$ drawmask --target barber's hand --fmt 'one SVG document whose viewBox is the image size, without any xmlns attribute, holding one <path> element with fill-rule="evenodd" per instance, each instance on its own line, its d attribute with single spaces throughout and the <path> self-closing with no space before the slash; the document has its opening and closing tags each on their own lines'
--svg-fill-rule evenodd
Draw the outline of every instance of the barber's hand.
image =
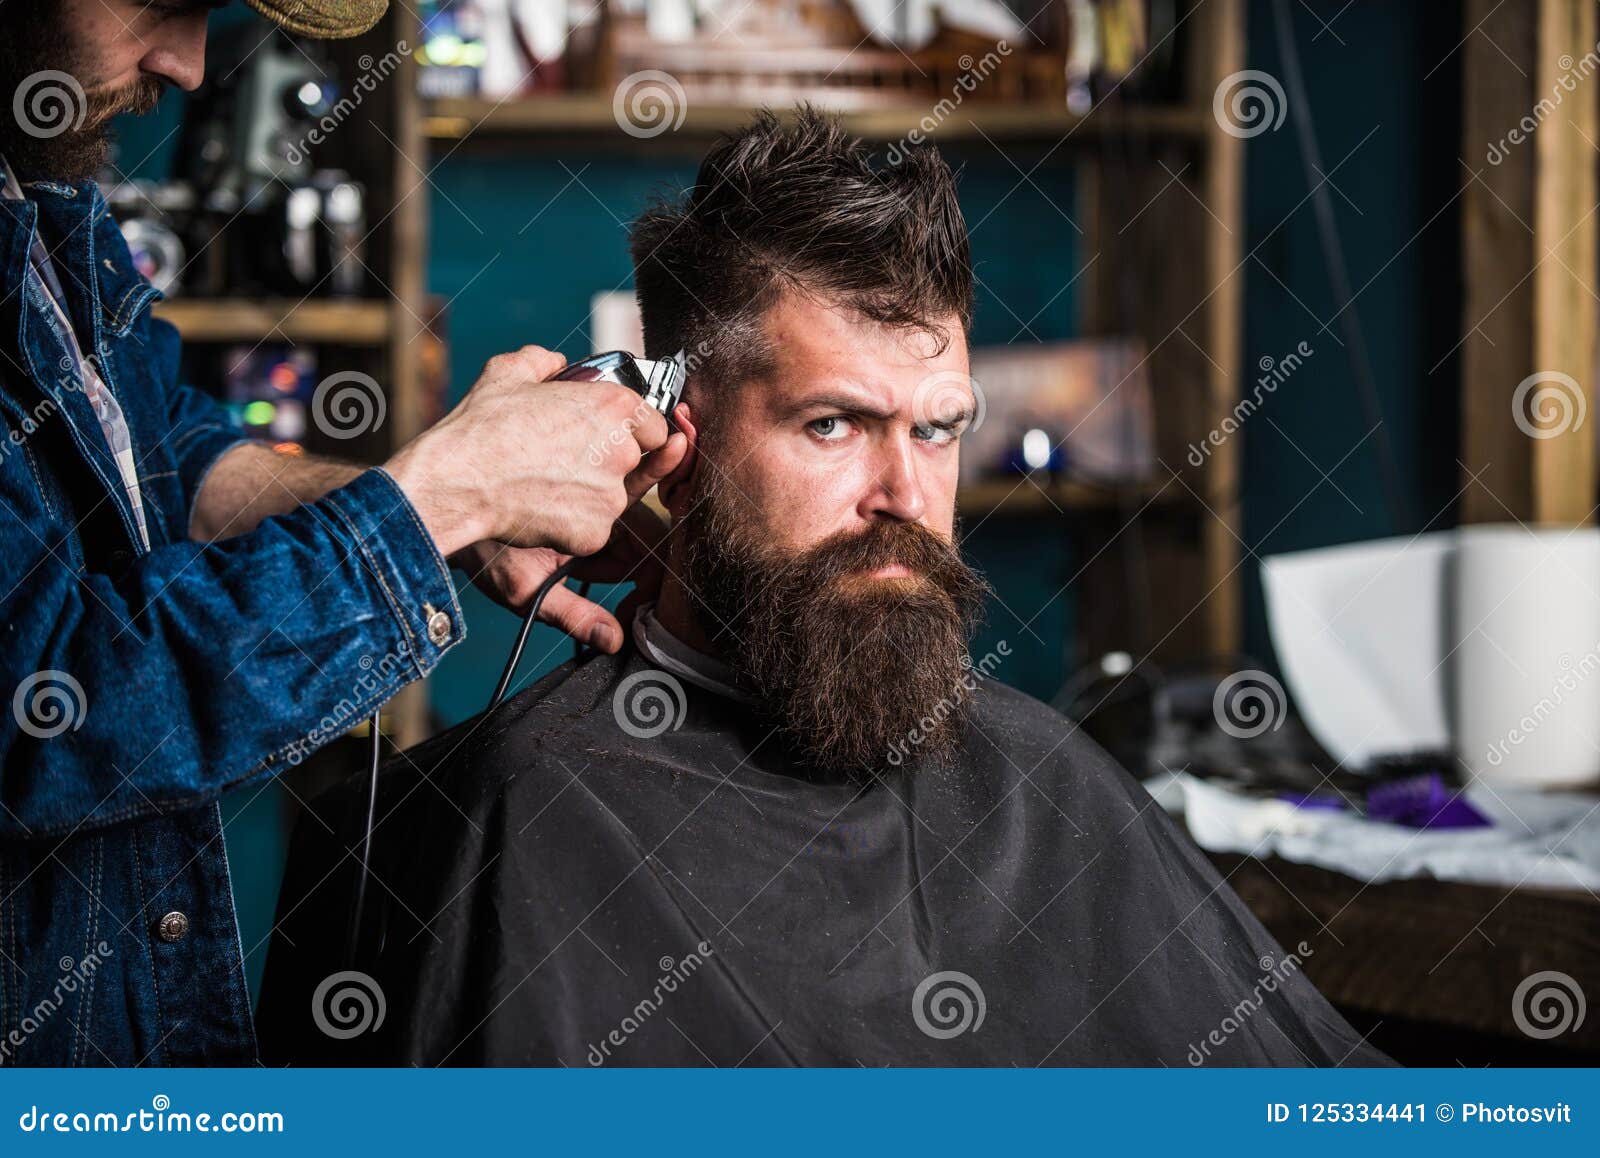
<svg viewBox="0 0 1600 1158">
<path fill-rule="evenodd" d="M 631 506 L 613 526 L 610 538 L 602 550 L 581 561 L 570 576 L 575 579 L 607 583 L 634 582 L 634 587 L 614 613 L 562 585 L 552 589 L 541 606 L 540 620 L 603 652 L 619 651 L 637 606 L 657 598 L 665 569 L 667 525 L 656 513 L 635 502 L 680 466 L 684 446 L 669 444 L 647 456 L 623 483 Z M 523 548 L 485 539 L 451 556 L 450 563 L 470 576 L 475 585 L 501 605 L 523 616 L 540 585 L 572 556 L 545 547 Z M 679 407 L 686 421 L 688 409 Z"/>
<path fill-rule="evenodd" d="M 485 540 L 525 548 L 546 547 L 559 554 L 590 555 L 607 546 L 614 522 L 634 500 L 681 461 L 687 445 L 683 434 L 670 435 L 665 419 L 627 388 L 610 383 L 548 381 L 567 364 L 560 354 L 529 345 L 516 352 L 493 357 L 463 401 L 439 423 L 402 449 L 385 467 L 412 502 L 442 553 L 448 557 Z M 640 489 L 639 477 L 647 455 L 651 459 L 650 482 Z"/>
<path fill-rule="evenodd" d="M 581 561 L 572 574 L 573 579 L 607 583 L 633 582 L 635 586 L 615 614 L 561 584 L 552 589 L 542 604 L 538 619 L 607 654 L 619 651 L 636 607 L 658 596 L 664 569 L 666 524 L 652 509 L 636 504 L 614 524 L 611 540 L 600 552 Z M 524 616 L 535 593 L 551 573 L 572 557 L 547 548 L 518 548 L 488 539 L 466 548 L 449 559 L 451 564 L 466 573 L 479 588 L 502 606 Z"/>
</svg>

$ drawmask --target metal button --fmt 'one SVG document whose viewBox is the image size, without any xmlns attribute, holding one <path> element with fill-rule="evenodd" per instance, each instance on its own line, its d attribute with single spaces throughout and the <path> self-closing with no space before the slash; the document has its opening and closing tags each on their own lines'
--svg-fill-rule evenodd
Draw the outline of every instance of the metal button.
<svg viewBox="0 0 1600 1158">
<path fill-rule="evenodd" d="M 189 929 L 189 920 L 184 913 L 177 911 L 167 913 L 161 918 L 158 927 L 158 933 L 162 940 L 171 943 L 181 940 L 187 933 Z"/>
<path fill-rule="evenodd" d="M 442 647 L 449 642 L 452 634 L 452 622 L 450 616 L 442 611 L 433 610 L 424 607 L 431 612 L 428 617 L 426 626 L 429 639 L 437 647 Z"/>
</svg>

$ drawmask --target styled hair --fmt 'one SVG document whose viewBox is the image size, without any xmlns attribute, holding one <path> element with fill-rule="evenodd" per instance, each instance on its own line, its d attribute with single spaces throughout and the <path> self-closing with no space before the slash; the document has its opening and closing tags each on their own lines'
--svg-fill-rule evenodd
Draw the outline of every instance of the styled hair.
<svg viewBox="0 0 1600 1158">
<path fill-rule="evenodd" d="M 719 142 L 703 160 L 694 186 L 681 199 L 655 204 L 634 221 L 630 240 L 647 357 L 662 358 L 686 350 L 692 374 L 720 388 L 764 374 L 771 365 L 761 326 L 765 313 L 784 292 L 800 292 L 882 324 L 943 336 L 942 326 L 956 316 L 965 332 L 971 320 L 972 276 L 968 238 L 951 169 L 932 147 L 908 147 L 897 165 L 875 167 L 861 140 L 848 136 L 837 118 L 804 105 L 787 123 L 764 109 L 752 124 Z"/>
</svg>

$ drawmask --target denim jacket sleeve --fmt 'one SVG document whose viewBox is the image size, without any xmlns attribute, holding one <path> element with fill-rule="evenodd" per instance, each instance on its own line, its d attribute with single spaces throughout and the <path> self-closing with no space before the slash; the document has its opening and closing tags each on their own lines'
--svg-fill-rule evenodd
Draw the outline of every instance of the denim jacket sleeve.
<svg viewBox="0 0 1600 1158">
<path fill-rule="evenodd" d="M 216 544 L 168 540 L 114 574 L 75 567 L 36 527 L 37 499 L 26 451 L 0 466 L 0 521 L 8 547 L 0 556 L 1 689 L 15 689 L 0 716 L 0 839 L 49 837 L 198 805 L 308 753 L 360 721 L 411 681 L 426 675 L 465 631 L 447 567 L 400 487 L 382 469 L 372 469 L 315 503 L 266 520 L 251 533 Z M 204 421 L 204 408 L 180 398 L 176 405 L 201 416 L 179 432 L 190 437 L 178 467 L 190 495 L 227 440 Z"/>
</svg>

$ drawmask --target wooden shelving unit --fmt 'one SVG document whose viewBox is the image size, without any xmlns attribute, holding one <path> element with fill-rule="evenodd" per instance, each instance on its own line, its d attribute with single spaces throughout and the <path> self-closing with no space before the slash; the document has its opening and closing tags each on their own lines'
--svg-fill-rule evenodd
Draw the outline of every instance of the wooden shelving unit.
<svg viewBox="0 0 1600 1158">
<path fill-rule="evenodd" d="M 1203 144 L 1212 121 L 1209 109 L 1173 108 L 1134 108 L 1080 118 L 1063 109 L 970 105 L 958 107 L 927 130 L 928 111 L 923 105 L 894 107 L 879 103 L 841 111 L 846 125 L 855 135 L 874 140 L 895 140 L 916 131 L 940 141 L 968 139 L 1067 141 L 1079 136 L 1084 145 L 1111 136 L 1144 136 Z M 506 100 L 475 98 L 440 99 L 426 102 L 422 133 L 429 139 L 447 141 L 482 139 L 503 143 L 506 137 L 570 136 L 600 133 L 647 148 L 670 144 L 669 138 L 702 144 L 705 138 L 737 129 L 749 121 L 755 106 L 687 101 L 682 125 L 661 137 L 638 138 L 619 132 L 611 98 L 599 95 L 565 94 Z"/>
<path fill-rule="evenodd" d="M 389 340 L 392 310 L 387 303 L 375 300 L 279 299 L 193 299 L 177 298 L 159 303 L 155 314 L 175 325 L 185 341 L 201 343 L 276 341 L 312 344 L 337 344 L 357 346 L 382 346 Z"/>
</svg>

